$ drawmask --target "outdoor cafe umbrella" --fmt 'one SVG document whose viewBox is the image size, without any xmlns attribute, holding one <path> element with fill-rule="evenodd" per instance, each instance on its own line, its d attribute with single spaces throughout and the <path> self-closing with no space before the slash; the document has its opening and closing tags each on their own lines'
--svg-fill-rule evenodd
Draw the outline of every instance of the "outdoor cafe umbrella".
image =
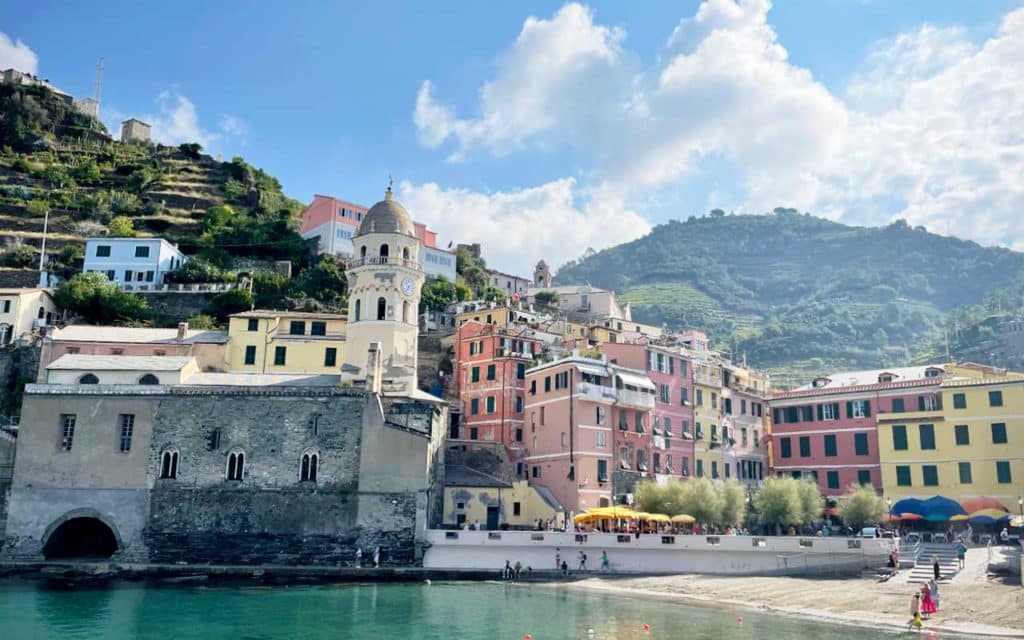
<svg viewBox="0 0 1024 640">
<path fill-rule="evenodd" d="M 1009 520 L 1012 516 L 1003 510 L 995 509 L 982 509 L 972 513 L 969 517 L 970 522 L 978 524 L 995 524 L 1003 520 Z"/>
<path fill-rule="evenodd" d="M 1000 500 L 985 496 L 978 496 L 980 497 L 969 498 L 962 501 L 961 506 L 968 515 L 986 509 L 995 509 L 1001 511 L 1007 511 Z"/>
<path fill-rule="evenodd" d="M 913 513 L 903 513 L 898 516 L 898 518 L 903 521 L 916 521 L 926 519 L 921 514 Z"/>
<path fill-rule="evenodd" d="M 690 515 L 686 514 L 679 514 L 671 517 L 671 522 L 679 524 L 691 524 L 696 523 L 696 518 Z"/>
<path fill-rule="evenodd" d="M 951 517 L 948 519 L 952 522 L 956 522 L 967 521 L 969 518 L 969 516 L 964 514 L 959 514 Z"/>
<path fill-rule="evenodd" d="M 606 518 L 619 519 L 636 519 L 636 512 L 629 508 L 624 506 L 615 505 L 615 506 L 597 508 L 588 511 L 588 513 L 602 516 Z"/>
<path fill-rule="evenodd" d="M 1009 525 L 1013 527 L 1024 527 L 1024 516 L 1016 516 L 1010 520 Z"/>
<path fill-rule="evenodd" d="M 577 515 L 573 517 L 573 523 L 584 523 L 596 521 L 604 518 L 605 517 L 597 514 L 586 512 Z"/>
<path fill-rule="evenodd" d="M 667 523 L 671 521 L 670 517 L 664 514 L 648 514 L 646 521 L 652 522 Z"/>
</svg>

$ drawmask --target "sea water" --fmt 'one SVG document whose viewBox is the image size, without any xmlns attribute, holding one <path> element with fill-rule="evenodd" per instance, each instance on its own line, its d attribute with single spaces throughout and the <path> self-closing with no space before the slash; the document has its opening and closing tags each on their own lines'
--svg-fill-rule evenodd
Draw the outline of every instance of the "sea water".
<svg viewBox="0 0 1024 640">
<path fill-rule="evenodd" d="M 186 586 L 117 582 L 101 586 L 27 581 L 0 582 L 0 640 L 218 640 L 311 640 L 332 639 L 416 640 L 491 639 L 522 640 L 528 634 L 535 640 L 636 640 L 768 639 L 861 640 L 899 636 L 888 632 L 824 624 L 732 608 L 695 606 L 642 598 L 589 593 L 529 584 L 466 583 L 402 584 L 348 584 L 286 587 Z"/>
</svg>

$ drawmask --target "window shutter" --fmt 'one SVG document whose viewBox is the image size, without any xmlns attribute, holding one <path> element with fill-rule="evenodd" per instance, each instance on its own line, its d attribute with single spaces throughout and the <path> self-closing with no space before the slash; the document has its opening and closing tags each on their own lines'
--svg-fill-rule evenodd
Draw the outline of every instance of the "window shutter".
<svg viewBox="0 0 1024 640">
<path fill-rule="evenodd" d="M 817 420 L 819 421 L 823 421 L 823 405 L 819 404 L 817 406 Z"/>
<path fill-rule="evenodd" d="M 846 404 L 846 414 L 847 418 L 852 418 L 853 416 L 853 405 L 852 401 L 847 401 Z"/>
<path fill-rule="evenodd" d="M 832 406 L 832 411 L 833 419 L 838 419 L 839 415 L 839 403 L 833 403 Z"/>
<path fill-rule="evenodd" d="M 865 417 L 870 417 L 871 415 L 871 402 L 866 400 L 865 402 L 864 400 L 864 413 Z"/>
</svg>

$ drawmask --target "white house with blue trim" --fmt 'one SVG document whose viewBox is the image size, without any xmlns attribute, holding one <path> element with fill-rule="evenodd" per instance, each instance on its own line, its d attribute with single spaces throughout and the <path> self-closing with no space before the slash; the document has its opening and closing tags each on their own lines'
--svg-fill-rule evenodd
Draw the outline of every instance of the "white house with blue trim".
<svg viewBox="0 0 1024 640">
<path fill-rule="evenodd" d="M 123 286 L 128 285 L 134 287 L 164 284 L 166 274 L 176 269 L 186 261 L 186 256 L 174 245 L 161 238 L 106 238 L 87 238 L 83 268 L 83 272 L 96 272 L 105 273 L 108 279 Z"/>
</svg>

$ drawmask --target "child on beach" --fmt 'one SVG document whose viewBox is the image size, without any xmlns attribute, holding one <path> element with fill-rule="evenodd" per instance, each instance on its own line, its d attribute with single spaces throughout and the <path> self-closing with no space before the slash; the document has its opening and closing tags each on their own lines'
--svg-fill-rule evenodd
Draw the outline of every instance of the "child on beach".
<svg viewBox="0 0 1024 640">
<path fill-rule="evenodd" d="M 912 595 L 910 607 L 911 620 L 910 625 L 920 630 L 923 624 L 920 612 L 920 593 L 916 593 Z"/>
<path fill-rule="evenodd" d="M 925 616 L 929 616 L 937 611 L 935 604 L 931 596 L 931 592 L 927 584 L 923 584 L 921 589 L 920 612 Z"/>
</svg>

